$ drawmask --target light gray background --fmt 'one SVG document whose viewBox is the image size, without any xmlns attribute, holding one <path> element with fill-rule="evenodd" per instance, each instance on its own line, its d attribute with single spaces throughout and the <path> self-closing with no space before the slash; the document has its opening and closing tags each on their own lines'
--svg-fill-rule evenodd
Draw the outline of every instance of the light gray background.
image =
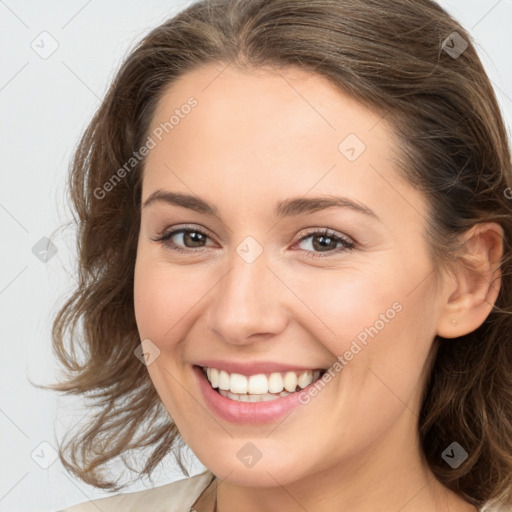
<svg viewBox="0 0 512 512">
<path fill-rule="evenodd" d="M 31 249 L 41 238 L 50 236 L 57 227 L 71 218 L 63 190 L 69 161 L 79 137 L 97 108 L 122 59 L 143 35 L 190 2 L 72 0 L 67 2 L 0 0 L 1 73 L 0 78 L 0 147 L 2 182 L 0 193 L 0 220 L 2 228 L 0 290 L 2 353 L 0 374 L 2 389 L 0 405 L 0 459 L 2 463 L 0 482 L 0 512 L 54 511 L 72 504 L 107 495 L 78 481 L 65 472 L 59 460 L 53 462 L 56 437 L 87 414 L 80 399 L 60 397 L 55 392 L 39 390 L 31 385 L 28 379 L 38 383 L 51 383 L 56 377 L 56 365 L 51 352 L 50 331 L 51 320 L 59 304 L 72 288 L 74 280 L 73 230 L 69 229 L 55 236 L 57 254 L 45 263 L 36 258 Z M 478 43 L 478 50 L 496 90 L 510 133 L 512 124 L 512 66 L 509 61 L 512 44 L 512 0 L 442 0 L 441 4 L 469 29 Z M 154 475 L 155 486 L 184 477 L 171 460 Z M 194 475 L 204 468 L 189 451 L 190 468 Z M 45 59 L 38 54 L 52 49 L 52 44 L 59 47 Z M 150 485 L 140 482 L 124 491 L 138 490 Z"/>
</svg>

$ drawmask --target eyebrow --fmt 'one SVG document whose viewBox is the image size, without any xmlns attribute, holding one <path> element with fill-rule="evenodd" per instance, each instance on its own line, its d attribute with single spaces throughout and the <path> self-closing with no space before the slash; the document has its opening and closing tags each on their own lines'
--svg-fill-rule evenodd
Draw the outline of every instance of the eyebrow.
<svg viewBox="0 0 512 512">
<path fill-rule="evenodd" d="M 315 212 L 333 207 L 346 208 L 365 215 L 373 217 L 378 220 L 381 220 L 376 213 L 365 205 L 348 198 L 328 195 L 330 196 L 313 197 L 309 198 L 302 197 L 286 199 L 278 203 L 274 210 L 274 215 L 280 218 Z M 145 208 L 154 203 L 161 202 L 189 209 L 199 213 L 220 218 L 217 208 L 198 197 L 193 195 L 186 194 L 161 190 L 157 190 L 150 195 L 143 204 L 141 208 Z"/>
</svg>

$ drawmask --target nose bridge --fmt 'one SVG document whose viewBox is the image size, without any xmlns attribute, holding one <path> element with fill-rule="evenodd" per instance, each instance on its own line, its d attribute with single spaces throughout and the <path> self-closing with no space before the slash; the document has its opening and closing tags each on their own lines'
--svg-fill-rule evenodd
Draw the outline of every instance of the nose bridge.
<svg viewBox="0 0 512 512">
<path fill-rule="evenodd" d="M 236 343 L 244 343 L 252 334 L 276 334 L 284 327 L 286 320 L 285 315 L 280 307 L 281 291 L 278 280 L 267 266 L 266 253 L 251 240 L 245 240 L 234 250 L 229 263 L 230 268 L 216 288 L 210 319 L 210 328 L 214 329 L 225 341 Z"/>
</svg>

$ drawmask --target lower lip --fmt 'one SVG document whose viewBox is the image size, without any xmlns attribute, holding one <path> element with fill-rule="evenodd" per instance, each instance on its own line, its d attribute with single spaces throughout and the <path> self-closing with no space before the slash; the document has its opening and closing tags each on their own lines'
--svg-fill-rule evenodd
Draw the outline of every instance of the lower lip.
<svg viewBox="0 0 512 512">
<path fill-rule="evenodd" d="M 280 419 L 294 409 L 302 405 L 298 398 L 299 393 L 304 392 L 308 393 L 308 388 L 314 385 L 316 381 L 312 383 L 301 391 L 269 401 L 255 402 L 240 402 L 224 397 L 212 388 L 208 380 L 201 367 L 193 365 L 193 371 L 198 379 L 200 388 L 202 392 L 206 402 L 211 410 L 224 420 L 234 423 L 241 424 L 246 424 L 269 423 Z"/>
</svg>

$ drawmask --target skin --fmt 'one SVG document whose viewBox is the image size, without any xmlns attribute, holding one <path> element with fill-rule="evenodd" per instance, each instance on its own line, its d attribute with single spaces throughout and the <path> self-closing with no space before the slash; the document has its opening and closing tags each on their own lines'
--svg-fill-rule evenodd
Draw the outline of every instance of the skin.
<svg viewBox="0 0 512 512">
<path fill-rule="evenodd" d="M 501 228 L 495 224 L 480 225 L 467 235 L 468 253 L 482 274 L 469 273 L 462 263 L 435 288 L 425 235 L 427 199 L 399 177 L 396 167 L 397 143 L 385 119 L 334 88 L 323 78 L 301 70 L 243 69 L 218 64 L 201 67 L 183 76 L 166 90 L 153 117 L 150 133 L 193 95 L 199 104 L 150 151 L 144 169 L 142 203 L 156 190 L 192 193 L 218 208 L 218 218 L 159 201 L 143 207 L 135 273 L 135 313 L 141 339 L 150 339 L 161 352 L 147 368 L 158 393 L 185 440 L 202 463 L 219 477 L 218 510 L 222 512 L 298 511 L 473 511 L 477 510 L 436 481 L 422 457 L 417 432 L 421 393 L 436 333 L 449 339 L 473 331 L 485 320 L 499 291 L 499 275 L 492 269 L 501 254 Z M 396 301 L 403 307 L 315 398 L 278 422 L 262 425 L 237 425 L 224 421 L 208 409 L 190 367 L 194 362 L 211 358 L 251 361 L 269 360 L 326 369 L 348 350 L 359 333 L 376 322 Z M 279 219 L 272 214 L 276 203 L 289 197 L 343 195 L 374 210 L 378 219 L 342 207 Z M 179 253 L 154 239 L 170 228 L 177 229 L 189 223 L 209 235 L 201 246 L 177 233 L 171 240 L 189 253 Z M 334 252 L 343 244 L 328 243 L 327 253 L 313 243 L 320 237 L 303 238 L 325 227 L 356 242 L 353 250 Z M 355 134 L 367 147 L 352 163 L 337 148 L 347 134 Z M 236 248 L 251 235 L 264 250 L 250 265 L 239 256 Z M 236 454 L 249 441 L 263 454 L 251 469 L 242 464 Z M 212 510 L 211 493 L 195 507 L 200 512 Z"/>
</svg>

